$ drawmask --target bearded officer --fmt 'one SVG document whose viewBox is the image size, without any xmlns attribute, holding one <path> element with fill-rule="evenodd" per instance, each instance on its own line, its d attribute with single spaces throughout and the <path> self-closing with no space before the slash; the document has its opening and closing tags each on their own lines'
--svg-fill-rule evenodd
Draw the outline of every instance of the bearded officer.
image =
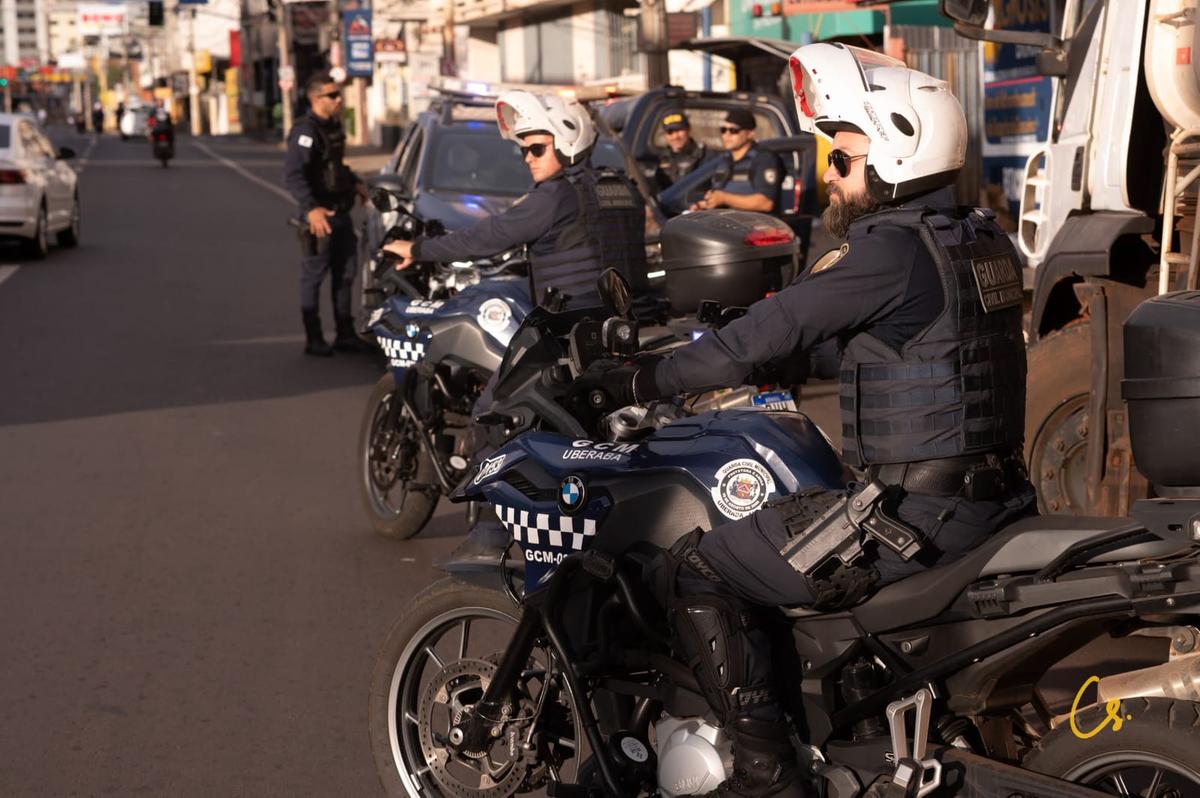
<svg viewBox="0 0 1200 798">
<path fill-rule="evenodd" d="M 964 163 L 966 124 L 962 108 L 943 82 L 876 53 L 823 42 L 799 48 L 790 61 L 802 128 L 833 141 L 826 177 L 832 199 L 824 223 L 847 244 L 829 254 L 793 286 L 754 304 L 746 315 L 655 362 L 597 363 L 582 379 L 584 388 L 600 386 L 618 406 L 680 393 L 737 385 L 764 363 L 807 361 L 831 346 L 839 351 L 844 459 L 858 477 L 845 494 L 810 488 L 775 500 L 741 520 L 685 536 L 662 560 L 664 595 L 679 652 L 687 657 L 710 703 L 734 741 L 734 774 L 713 795 L 802 797 L 788 726 L 777 698 L 766 631 L 753 620 L 766 607 L 802 605 L 828 611 L 853 605 L 883 585 L 965 554 L 1009 521 L 1032 511 L 1034 500 L 1021 460 L 1026 368 L 1018 258 L 1008 238 L 985 209 L 958 209 L 950 187 Z M 848 565 L 830 550 L 830 537 L 856 553 Z"/>
<path fill-rule="evenodd" d="M 664 116 L 661 123 L 669 150 L 662 156 L 654 173 L 654 180 L 659 190 L 665 190 L 714 156 L 704 144 L 692 138 L 690 120 L 683 111 L 671 111 Z"/>
<path fill-rule="evenodd" d="M 779 156 L 761 148 L 755 139 L 756 118 L 750 109 L 736 108 L 729 111 L 720 129 L 722 142 L 726 149 L 714 174 L 711 188 L 702 200 L 692 205 L 691 210 L 726 208 L 774 214 L 778 212 L 780 199 L 780 187 L 784 174 L 783 164 Z"/>
</svg>

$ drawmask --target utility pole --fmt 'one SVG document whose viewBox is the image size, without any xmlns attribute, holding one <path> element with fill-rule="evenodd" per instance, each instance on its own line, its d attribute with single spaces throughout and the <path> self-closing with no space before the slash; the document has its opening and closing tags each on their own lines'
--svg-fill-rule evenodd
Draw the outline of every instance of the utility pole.
<svg viewBox="0 0 1200 798">
<path fill-rule="evenodd" d="M 640 0 L 639 48 L 646 56 L 648 89 L 666 85 L 669 81 L 669 64 L 668 53 L 669 47 L 667 17 L 665 0 Z"/>
<path fill-rule="evenodd" d="M 199 136 L 202 131 L 200 116 L 200 109 L 198 79 L 196 67 L 195 33 L 196 15 L 196 10 L 192 7 L 190 14 L 189 49 L 190 56 L 189 61 L 189 108 L 190 128 L 192 136 Z"/>
<path fill-rule="evenodd" d="M 286 2 L 278 2 L 279 16 L 277 21 L 278 39 L 278 70 L 282 112 L 282 134 L 285 139 L 293 124 L 293 113 L 294 109 L 293 96 L 295 81 L 294 69 L 291 64 L 291 14 Z"/>
</svg>

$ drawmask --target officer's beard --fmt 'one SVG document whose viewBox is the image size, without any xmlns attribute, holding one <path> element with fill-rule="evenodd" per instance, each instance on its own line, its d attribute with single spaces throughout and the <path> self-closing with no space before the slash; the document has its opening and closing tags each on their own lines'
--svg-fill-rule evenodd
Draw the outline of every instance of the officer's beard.
<svg viewBox="0 0 1200 798">
<path fill-rule="evenodd" d="M 831 185 L 827 188 L 832 200 L 822 214 L 822 222 L 827 232 L 836 239 L 844 239 L 852 222 L 863 216 L 880 210 L 883 206 L 872 199 L 866 191 L 849 196 L 841 186 Z M 833 201 L 834 195 L 838 198 L 837 202 Z"/>
</svg>

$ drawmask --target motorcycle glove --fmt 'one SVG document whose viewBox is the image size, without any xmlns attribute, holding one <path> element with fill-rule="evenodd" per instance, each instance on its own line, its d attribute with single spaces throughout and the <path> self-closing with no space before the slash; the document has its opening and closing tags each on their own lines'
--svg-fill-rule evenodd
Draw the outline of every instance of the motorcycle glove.
<svg viewBox="0 0 1200 798">
<path fill-rule="evenodd" d="M 595 360 L 576 381 L 574 387 L 578 392 L 583 393 L 596 389 L 603 391 L 609 398 L 615 407 L 643 404 L 662 397 L 654 382 L 652 365 L 658 358 L 641 357 L 631 363 L 610 359 Z"/>
</svg>

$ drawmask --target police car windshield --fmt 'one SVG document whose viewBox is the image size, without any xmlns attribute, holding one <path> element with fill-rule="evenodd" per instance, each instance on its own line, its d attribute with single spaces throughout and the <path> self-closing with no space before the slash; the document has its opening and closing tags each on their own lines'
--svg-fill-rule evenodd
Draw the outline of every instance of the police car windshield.
<svg viewBox="0 0 1200 798">
<path fill-rule="evenodd" d="M 427 186 L 428 190 L 472 194 L 520 196 L 532 188 L 532 179 L 516 144 L 501 138 L 495 125 L 480 123 L 469 123 L 458 129 L 446 129 L 434 137 L 428 159 Z"/>
</svg>

